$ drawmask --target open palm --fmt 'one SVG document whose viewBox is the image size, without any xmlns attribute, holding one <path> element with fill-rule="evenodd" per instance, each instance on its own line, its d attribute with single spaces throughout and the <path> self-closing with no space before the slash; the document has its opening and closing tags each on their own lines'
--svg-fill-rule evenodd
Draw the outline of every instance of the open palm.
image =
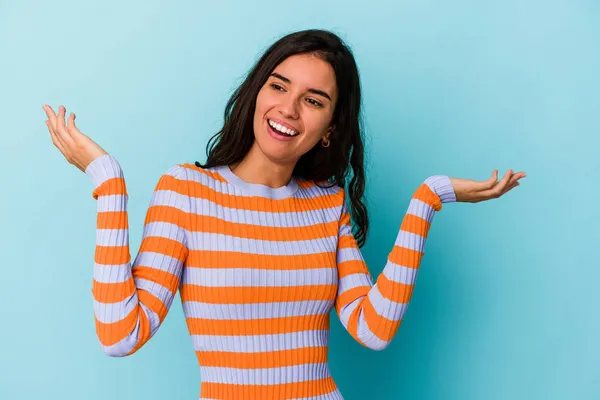
<svg viewBox="0 0 600 400">
<path fill-rule="evenodd" d="M 74 165 L 82 171 L 85 171 L 88 165 L 95 159 L 107 153 L 106 151 L 79 130 L 75 124 L 75 114 L 71 113 L 66 124 L 65 121 L 66 108 L 63 106 L 59 106 L 58 116 L 50 106 L 44 105 L 43 109 L 46 113 L 47 118 L 46 123 L 52 139 L 53 144 L 57 147 L 69 163 Z"/>
<path fill-rule="evenodd" d="M 456 178 L 450 178 L 452 184 L 456 195 L 456 202 L 467 202 L 476 203 L 482 201 L 498 198 L 520 184 L 518 180 L 527 175 L 523 172 L 514 173 L 512 170 L 508 170 L 502 179 L 498 182 L 498 170 L 494 170 L 491 178 L 484 181 L 477 181 L 468 179 Z"/>
</svg>

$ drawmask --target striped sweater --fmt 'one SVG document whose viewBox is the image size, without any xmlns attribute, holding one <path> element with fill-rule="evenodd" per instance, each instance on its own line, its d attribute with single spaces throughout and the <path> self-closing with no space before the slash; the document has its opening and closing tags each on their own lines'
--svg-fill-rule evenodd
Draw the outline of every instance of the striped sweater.
<svg viewBox="0 0 600 400">
<path fill-rule="evenodd" d="M 97 334 L 104 352 L 111 356 L 124 356 L 134 353 L 154 335 L 167 314 L 175 294 L 179 290 L 187 325 L 200 368 L 200 399 L 287 399 L 340 400 L 342 396 L 331 376 L 328 364 L 330 314 L 334 307 L 343 326 L 355 340 L 371 349 L 380 350 L 389 344 L 400 324 L 412 294 L 428 231 L 435 212 L 441 209 L 442 203 L 457 201 L 449 177 L 440 175 L 427 178 L 415 191 L 384 269 L 374 283 L 352 233 L 345 190 L 338 186 L 322 188 L 312 181 L 293 177 L 287 185 L 277 188 L 243 181 L 226 166 L 203 169 L 193 164 L 176 164 L 161 176 L 154 190 L 145 219 L 139 252 L 131 263 L 127 208 L 128 196 L 122 168 L 112 155 L 106 154 L 91 162 L 85 171 L 94 183 L 93 198 L 97 200 L 97 227 L 92 290 Z"/>
</svg>

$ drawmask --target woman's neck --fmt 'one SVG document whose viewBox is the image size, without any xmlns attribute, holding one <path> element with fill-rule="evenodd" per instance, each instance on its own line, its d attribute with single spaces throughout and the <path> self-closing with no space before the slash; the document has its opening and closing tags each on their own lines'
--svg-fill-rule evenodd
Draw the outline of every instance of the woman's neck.
<svg viewBox="0 0 600 400">
<path fill-rule="evenodd" d="M 277 188 L 288 185 L 291 179 L 294 167 L 294 164 L 284 165 L 276 163 L 266 157 L 260 150 L 253 146 L 244 159 L 230 166 L 231 171 L 242 180 L 249 183 L 260 184 L 273 188 Z"/>
</svg>

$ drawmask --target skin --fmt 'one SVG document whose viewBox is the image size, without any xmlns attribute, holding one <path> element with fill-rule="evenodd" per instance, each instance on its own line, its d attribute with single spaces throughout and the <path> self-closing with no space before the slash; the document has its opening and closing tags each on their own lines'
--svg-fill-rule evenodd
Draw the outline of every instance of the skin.
<svg viewBox="0 0 600 400">
<path fill-rule="evenodd" d="M 290 181 L 295 164 L 299 158 L 324 138 L 328 138 L 333 128 L 331 124 L 338 94 L 334 70 L 328 63 L 313 55 L 305 54 L 291 56 L 278 65 L 261 89 L 257 97 L 253 123 L 255 142 L 244 159 L 236 165 L 230 166 L 237 176 L 248 182 L 259 183 L 272 187 L 281 187 Z M 290 141 L 275 140 L 268 132 L 267 120 L 271 119 L 300 133 L 297 137 Z"/>
<path fill-rule="evenodd" d="M 331 122 L 338 95 L 334 71 L 328 63 L 312 55 L 293 55 L 277 66 L 259 92 L 256 103 L 253 122 L 255 140 L 250 150 L 243 160 L 229 167 L 235 174 L 246 182 L 262 184 L 274 188 L 284 186 L 290 181 L 295 164 L 301 156 L 323 140 L 327 140 L 335 127 Z M 71 113 L 65 123 L 66 108 L 60 105 L 57 115 L 49 105 L 43 105 L 47 118 L 46 122 L 52 141 L 69 163 L 84 171 L 91 161 L 108 153 L 77 128 L 75 122 L 75 114 Z M 523 172 L 507 171 L 498 182 L 498 170 L 494 170 L 490 178 L 483 181 L 450 177 L 458 202 L 475 203 L 500 197 L 518 185 L 518 181 L 527 175 Z M 273 138 L 267 131 L 267 119 L 272 119 L 300 133 L 292 141 L 284 141 Z"/>
</svg>

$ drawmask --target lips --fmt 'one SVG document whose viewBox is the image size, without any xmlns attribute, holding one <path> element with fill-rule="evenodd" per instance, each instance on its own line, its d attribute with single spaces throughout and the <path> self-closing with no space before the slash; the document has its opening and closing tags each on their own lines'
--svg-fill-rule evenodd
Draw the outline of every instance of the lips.
<svg viewBox="0 0 600 400">
<path fill-rule="evenodd" d="M 295 140 L 295 139 L 298 135 L 298 134 L 294 136 L 290 136 L 284 133 L 280 132 L 275 129 L 272 128 L 267 121 L 266 126 L 267 132 L 268 132 L 270 136 L 279 141 L 290 141 Z"/>
<path fill-rule="evenodd" d="M 293 137 L 298 135 L 299 131 L 288 125 L 272 119 L 267 119 L 267 123 L 274 131 Z"/>
</svg>

